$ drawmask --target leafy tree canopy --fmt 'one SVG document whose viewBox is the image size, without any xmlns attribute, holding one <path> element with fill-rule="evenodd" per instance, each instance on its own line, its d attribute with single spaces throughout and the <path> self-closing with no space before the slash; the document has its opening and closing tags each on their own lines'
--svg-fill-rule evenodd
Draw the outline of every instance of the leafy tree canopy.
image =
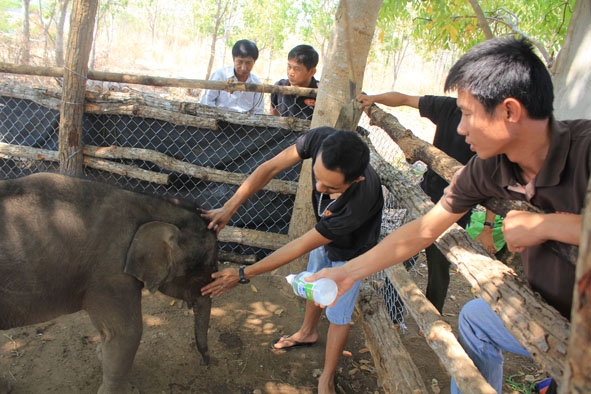
<svg viewBox="0 0 591 394">
<path fill-rule="evenodd" d="M 415 43 L 415 47 L 427 53 L 440 49 L 451 50 L 462 53 L 477 43 L 486 39 L 485 35 L 481 27 L 473 3 L 482 9 L 486 22 L 495 36 L 502 36 L 518 34 L 525 36 L 534 42 L 548 63 L 552 61 L 560 49 L 571 17 L 574 0 L 506 0 L 502 2 L 495 0 L 384 0 L 378 23 L 378 37 L 382 34 L 387 37 L 386 32 L 390 32 L 398 26 L 398 36 L 410 35 Z"/>
</svg>

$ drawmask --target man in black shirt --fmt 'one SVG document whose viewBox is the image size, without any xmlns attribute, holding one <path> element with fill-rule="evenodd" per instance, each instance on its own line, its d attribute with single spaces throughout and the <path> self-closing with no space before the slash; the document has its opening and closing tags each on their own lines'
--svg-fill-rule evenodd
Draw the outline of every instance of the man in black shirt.
<svg viewBox="0 0 591 394">
<path fill-rule="evenodd" d="M 442 96 L 413 96 L 393 91 L 375 95 L 360 94 L 357 98 L 360 104 L 360 110 L 374 103 L 378 103 L 392 107 L 406 106 L 418 109 L 421 116 L 430 119 L 436 126 L 433 145 L 465 165 L 475 153 L 465 141 L 465 137 L 457 133 L 457 128 L 462 115 L 455 98 Z M 450 280 L 449 268 L 450 264 L 445 257 L 435 245 L 430 245 L 425 251 L 428 267 L 428 281 L 426 291 L 426 297 L 441 313 L 443 308 Z M 433 203 L 437 203 L 443 194 L 443 190 L 448 186 L 448 182 L 432 170 L 427 168 L 420 185 L 423 191 L 429 196 Z M 492 253 L 496 252 L 492 236 L 493 228 L 486 225 L 477 239 Z M 470 221 L 470 213 L 466 213 L 457 223 L 465 229 Z M 487 211 L 487 223 L 495 223 L 495 214 Z"/>
<path fill-rule="evenodd" d="M 275 83 L 275 85 L 284 86 L 290 86 L 306 88 L 318 88 L 318 82 L 314 77 L 319 59 L 319 55 L 313 47 L 309 45 L 298 45 L 291 50 L 288 54 L 287 73 L 288 79 L 282 79 Z M 271 114 L 287 117 L 291 116 L 303 119 L 311 120 L 315 105 L 315 98 L 311 97 L 277 94 L 273 93 L 271 96 Z"/>
<path fill-rule="evenodd" d="M 216 280 L 202 288 L 202 294 L 217 296 L 240 283 L 246 283 L 254 276 L 276 269 L 309 252 L 308 271 L 316 272 L 326 267 L 336 267 L 372 248 L 377 243 L 380 231 L 383 202 L 383 196 L 379 176 L 369 164 L 369 148 L 355 132 L 338 130 L 328 127 L 320 127 L 309 131 L 298 138 L 296 143 L 261 165 L 249 176 L 230 199 L 220 208 L 204 212 L 202 216 L 210 220 L 209 228 L 220 231 L 244 201 L 261 189 L 278 173 L 310 157 L 313 162 L 312 181 L 315 189 L 311 201 L 317 221 L 315 227 L 258 262 L 247 267 L 242 266 L 239 270 L 230 268 L 211 275 Z M 325 309 L 330 324 L 327 337 L 324 368 L 318 383 L 318 393 L 335 393 L 334 380 L 337 365 L 347 340 L 351 318 L 360 282 L 357 282 L 347 293 L 343 294 L 335 304 Z M 318 338 L 317 328 L 322 309 L 312 301 L 307 301 L 304 320 L 300 329 L 291 336 L 282 337 L 273 345 L 274 349 L 287 349 L 314 344 Z"/>
</svg>

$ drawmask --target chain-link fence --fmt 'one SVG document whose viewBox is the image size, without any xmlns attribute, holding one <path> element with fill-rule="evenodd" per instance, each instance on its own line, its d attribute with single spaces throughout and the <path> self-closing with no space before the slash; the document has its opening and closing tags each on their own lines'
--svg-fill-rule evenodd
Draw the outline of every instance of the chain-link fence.
<svg viewBox="0 0 591 394">
<path fill-rule="evenodd" d="M 147 118 L 118 115 L 93 115 L 85 114 L 83 122 L 83 143 L 100 147 L 115 146 L 149 149 L 191 164 L 234 173 L 249 174 L 262 162 L 292 144 L 300 133 L 284 129 L 247 126 L 218 122 L 218 130 L 200 129 Z M 88 177 L 115 184 L 121 187 L 136 191 L 195 200 L 206 210 L 221 206 L 236 190 L 237 186 L 209 181 L 161 169 L 151 162 L 134 160 L 117 160 L 122 163 L 146 170 L 168 173 L 169 177 L 168 185 L 160 185 L 85 167 L 85 173 Z M 58 151 L 59 113 L 31 101 L 0 96 L 0 142 L 8 144 Z M 244 204 L 233 217 L 228 225 L 287 235 L 295 196 L 263 190 Z M 60 169 L 57 162 L 4 158 L 0 159 L 0 178 L 15 178 L 42 171 L 56 172 Z M 221 249 L 242 254 L 256 254 L 260 259 L 271 251 L 235 244 L 222 244 Z M 278 174 L 278 179 L 297 182 L 300 170 L 300 165 Z"/>
<path fill-rule="evenodd" d="M 217 130 L 204 129 L 147 118 L 122 115 L 95 115 L 85 114 L 83 121 L 83 144 L 103 147 L 114 146 L 148 149 L 191 164 L 234 173 L 249 174 L 260 164 L 293 143 L 300 133 L 275 127 L 249 126 L 220 122 Z M 218 208 L 232 195 L 238 186 L 224 183 L 207 181 L 184 174 L 163 169 L 148 161 L 119 159 L 120 163 L 155 172 L 166 173 L 169 177 L 169 183 L 165 185 L 144 181 L 86 167 L 85 175 L 91 178 L 114 184 L 130 190 L 197 201 L 205 209 Z M 58 151 L 59 112 L 29 100 L 2 96 L 0 100 L 0 142 L 9 144 Z M 229 224 L 236 227 L 282 234 L 287 234 L 292 213 L 295 196 L 262 190 L 242 205 Z M 406 171 L 410 182 L 420 183 L 421 171 L 405 162 L 402 152 L 380 128 L 369 125 L 369 119 L 363 114 L 360 126 L 370 132 L 370 139 L 378 151 L 385 159 Z M 0 177 L 4 179 L 19 177 L 38 172 L 59 172 L 59 164 L 54 161 L 44 161 L 2 156 L 0 160 Z M 379 273 L 369 278 L 382 295 L 392 319 L 403 327 L 405 311 L 403 304 L 385 274 Z M 405 221 L 405 212 L 385 189 L 386 205 L 384 211 L 382 236 L 386 235 Z M 219 249 L 240 254 L 256 254 L 259 259 L 272 251 L 230 243 L 222 243 Z M 300 170 L 300 165 L 278 174 L 278 179 L 297 182 Z M 410 270 L 414 265 L 414 258 L 405 264 Z"/>
<path fill-rule="evenodd" d="M 370 124 L 369 118 L 363 113 L 359 126 L 368 131 L 370 140 L 377 152 L 387 161 L 403 173 L 410 183 L 419 185 L 426 168 L 423 162 L 417 162 L 412 165 L 406 162 L 404 154 L 398 146 L 388 135 L 385 131 L 378 127 Z M 405 318 L 408 314 L 406 307 L 400 296 L 384 271 L 369 276 L 368 281 L 381 296 L 390 317 L 395 324 L 399 325 L 400 329 L 406 330 Z M 382 226 L 380 240 L 408 221 L 404 205 L 395 198 L 384 186 L 384 208 L 382 218 Z M 404 262 L 405 267 L 412 275 L 417 273 L 418 255 Z"/>
</svg>

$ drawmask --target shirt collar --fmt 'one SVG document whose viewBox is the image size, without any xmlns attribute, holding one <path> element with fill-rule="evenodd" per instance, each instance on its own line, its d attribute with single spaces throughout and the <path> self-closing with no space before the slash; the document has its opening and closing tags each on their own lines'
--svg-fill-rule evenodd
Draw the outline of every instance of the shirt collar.
<svg viewBox="0 0 591 394">
<path fill-rule="evenodd" d="M 540 171 L 535 178 L 535 187 L 545 187 L 557 185 L 560 181 L 567 159 L 570 146 L 570 131 L 563 122 L 558 122 L 553 118 L 551 118 L 550 125 L 550 145 L 548 153 Z M 518 179 L 516 175 L 517 165 L 509 160 L 504 154 L 496 157 L 497 165 L 492 175 L 498 185 L 505 187 L 514 187 L 519 184 Z"/>
<path fill-rule="evenodd" d="M 237 75 L 236 77 L 234 66 L 231 66 L 231 75 L 233 79 L 234 82 L 240 82 L 238 79 Z M 252 83 L 253 81 L 252 77 L 253 75 L 251 71 L 246 81 L 242 83 Z"/>
</svg>

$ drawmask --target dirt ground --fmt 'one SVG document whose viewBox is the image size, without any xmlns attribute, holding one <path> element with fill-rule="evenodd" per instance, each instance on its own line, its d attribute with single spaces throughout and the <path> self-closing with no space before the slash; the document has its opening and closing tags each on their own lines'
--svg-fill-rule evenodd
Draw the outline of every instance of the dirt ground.
<svg viewBox="0 0 591 394">
<path fill-rule="evenodd" d="M 209 335 L 209 345 L 212 361 L 210 366 L 200 366 L 193 336 L 193 320 L 189 310 L 178 302 L 159 293 L 153 294 L 143 293 L 144 333 L 134 364 L 131 380 L 144 393 L 167 394 L 186 393 L 267 393 L 272 394 L 315 393 L 317 376 L 322 368 L 326 335 L 327 321 L 322 317 L 319 343 L 314 346 L 281 353 L 270 350 L 272 342 L 282 335 L 294 332 L 299 326 L 303 317 L 303 300 L 293 295 L 284 278 L 270 275 L 254 278 L 250 285 L 240 286 L 214 300 Z M 101 365 L 95 353 L 99 339 L 85 312 L 80 312 L 38 325 L 3 331 L 0 340 L 0 376 L 12 384 L 14 394 L 58 393 L 95 393 L 101 382 Z M 342 357 L 337 378 L 338 393 L 382 393 L 371 355 L 365 346 L 365 337 L 359 324 L 353 324 L 346 349 L 351 355 Z M 449 393 L 449 378 L 411 318 L 407 317 L 407 329 L 401 335 L 421 372 L 429 391 L 437 394 L 437 387 L 431 388 L 434 378 L 441 393 Z M 443 318 L 455 328 L 458 311 L 463 303 L 472 297 L 469 287 L 460 275 L 453 274 Z M 508 358 L 506 369 L 511 374 L 536 375 L 538 371 L 530 361 L 521 357 Z M 420 266 L 415 277 L 422 289 L 426 276 L 426 267 Z M 508 387 L 506 393 L 513 393 Z"/>
</svg>

